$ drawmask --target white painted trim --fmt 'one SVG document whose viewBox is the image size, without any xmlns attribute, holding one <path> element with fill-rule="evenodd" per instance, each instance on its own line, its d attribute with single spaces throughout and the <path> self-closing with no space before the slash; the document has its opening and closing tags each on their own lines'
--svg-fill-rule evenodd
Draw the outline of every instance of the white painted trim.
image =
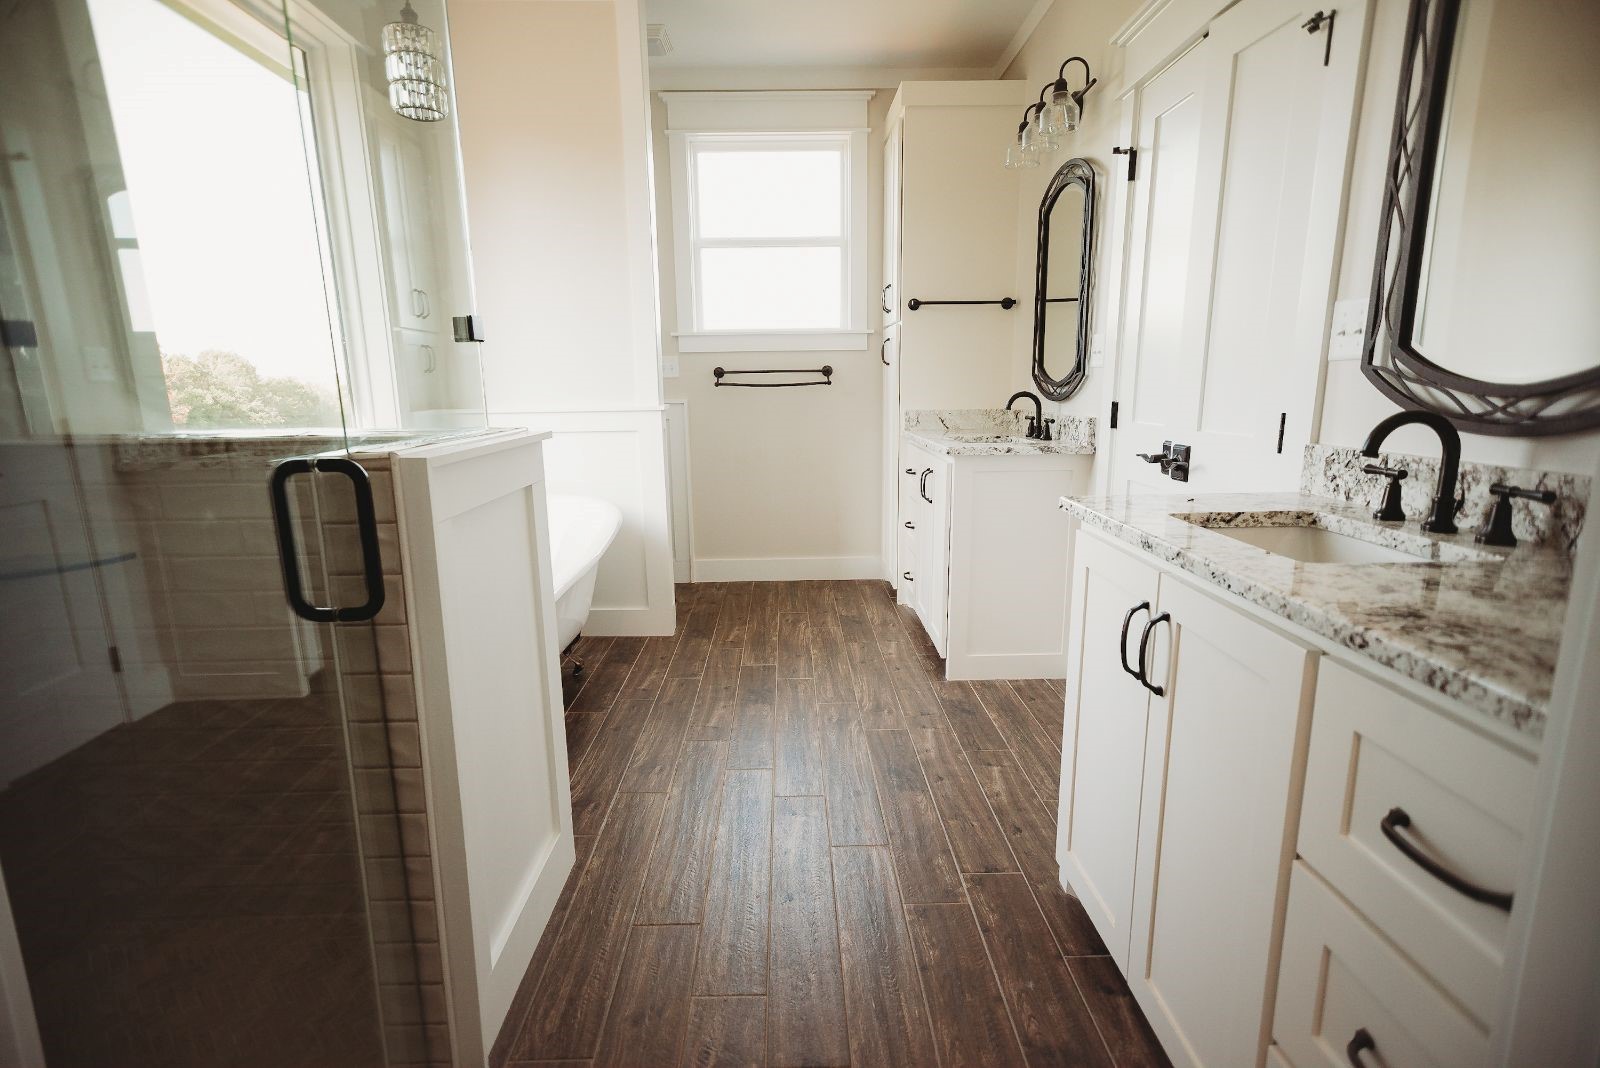
<svg viewBox="0 0 1600 1068">
<path fill-rule="evenodd" d="M 667 107 L 669 131 L 749 133 L 798 132 L 825 130 L 834 132 L 869 128 L 868 103 L 876 90 L 799 90 L 788 91 L 664 91 L 657 94 Z"/>
<path fill-rule="evenodd" d="M 901 68 L 862 66 L 794 69 L 779 67 L 664 67 L 657 65 L 651 68 L 651 86 L 659 91 L 776 91 L 831 90 L 843 86 L 890 91 L 906 81 L 967 81 L 988 79 L 990 68 Z"/>
<path fill-rule="evenodd" d="M 1209 22 L 1233 4 L 1236 0 L 1149 0 L 1110 37 L 1112 46 L 1125 50 L 1121 82 L 1126 92 L 1136 88 L 1181 54 L 1204 33 Z"/>
<path fill-rule="evenodd" d="M 1001 78 L 1054 4 L 1054 0 L 1036 0 L 1033 8 L 1027 13 L 1000 57 L 992 67 L 990 77 L 994 79 Z"/>
<path fill-rule="evenodd" d="M 691 569 L 694 582 L 723 581 L 780 581 L 834 579 L 847 580 L 881 578 L 882 564 L 879 556 L 840 556 L 834 557 L 702 558 L 695 558 Z"/>
<path fill-rule="evenodd" d="M 742 333 L 727 332 L 689 333 L 673 333 L 680 353 L 840 351 L 867 351 L 870 331 L 841 330 L 837 331 L 809 331 Z"/>
<path fill-rule="evenodd" d="M 683 583 L 691 580 L 693 553 L 692 467 L 690 448 L 689 402 L 681 400 L 668 402 L 664 416 L 667 451 L 669 516 L 672 547 L 674 583 Z"/>
<path fill-rule="evenodd" d="M 1494 1029 L 1495 1065 L 1600 1065 L 1600 1031 L 1593 1023 L 1600 1013 L 1600 901 L 1593 889 L 1600 877 L 1600 852 L 1593 847 L 1600 832 L 1600 718 L 1595 717 L 1593 695 L 1600 686 L 1600 533 L 1592 522 L 1580 537 L 1535 789 L 1528 839 L 1530 853 L 1511 917 L 1500 1001 L 1502 1023 Z M 1600 514 L 1600 473 L 1597 469 L 1588 504 L 1590 517 Z"/>
</svg>

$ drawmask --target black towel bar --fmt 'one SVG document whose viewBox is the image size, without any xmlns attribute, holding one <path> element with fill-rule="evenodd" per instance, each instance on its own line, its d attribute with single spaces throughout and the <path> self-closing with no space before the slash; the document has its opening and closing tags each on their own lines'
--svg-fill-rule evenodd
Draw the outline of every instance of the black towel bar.
<svg viewBox="0 0 1600 1068">
<path fill-rule="evenodd" d="M 831 386 L 832 365 L 826 365 L 815 369 L 763 369 L 729 370 L 719 366 L 713 369 L 716 387 L 777 388 L 815 386 Z M 750 374 L 819 374 L 825 377 L 820 381 L 780 382 L 741 382 L 723 381 L 725 376 Z"/>
<path fill-rule="evenodd" d="M 1018 302 L 1013 298 L 1008 297 L 996 300 L 924 300 L 913 298 L 906 303 L 909 310 L 915 311 L 925 306 L 948 305 L 998 305 L 1005 310 L 1011 310 Z"/>
</svg>

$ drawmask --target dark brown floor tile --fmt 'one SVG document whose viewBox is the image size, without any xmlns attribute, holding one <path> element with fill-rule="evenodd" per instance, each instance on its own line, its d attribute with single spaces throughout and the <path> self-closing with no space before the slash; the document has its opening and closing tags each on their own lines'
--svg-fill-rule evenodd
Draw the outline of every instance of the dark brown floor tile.
<svg viewBox="0 0 1600 1068">
<path fill-rule="evenodd" d="M 646 643 L 646 638 L 620 637 L 613 640 L 603 653 L 585 661 L 585 680 L 570 708 L 574 713 L 592 713 L 608 711 L 621 692 Z"/>
<path fill-rule="evenodd" d="M 1052 738 L 1027 709 L 1007 682 L 1000 681 L 974 682 L 973 688 L 999 727 L 1019 766 L 1027 776 L 1041 799 L 1051 804 L 1052 810 L 1057 799 L 1061 764 L 1060 736 Z"/>
<path fill-rule="evenodd" d="M 885 845 L 889 842 L 866 741 L 867 732 L 852 709 L 843 705 L 834 705 L 820 712 L 831 716 L 825 720 L 824 759 L 824 781 L 830 825 L 830 840 L 833 845 Z"/>
<path fill-rule="evenodd" d="M 677 772 L 634 921 L 640 924 L 693 924 L 701 921 L 717 820 L 717 808 L 726 760 L 726 742 L 688 742 L 683 745 Z"/>
<path fill-rule="evenodd" d="M 990 715 L 974 691 L 973 683 L 959 682 L 941 682 L 933 687 L 938 694 L 945 716 L 965 751 L 1006 748 L 1006 743 Z"/>
<path fill-rule="evenodd" d="M 753 596 L 753 582 L 735 582 L 727 584 L 727 590 L 722 602 L 722 607 L 712 639 L 714 645 L 732 645 L 742 648 L 748 638 Z"/>
<path fill-rule="evenodd" d="M 779 617 L 779 623 L 776 658 L 776 668 L 778 676 L 786 678 L 814 678 L 814 666 L 811 643 L 812 619 L 802 612 L 784 612 Z"/>
<path fill-rule="evenodd" d="M 768 993 L 768 1047 L 771 1066 L 846 1065 L 849 1057 L 825 803 L 821 797 L 778 797 L 774 805 L 770 969 Z"/>
<path fill-rule="evenodd" d="M 588 748 L 588 752 L 570 779 L 574 832 L 581 835 L 598 833 L 630 760 L 635 746 L 651 714 L 653 702 L 619 701 L 608 715 L 598 737 Z"/>
<path fill-rule="evenodd" d="M 640 654 L 626 680 L 622 691 L 618 696 L 618 700 L 653 700 L 660 691 L 664 682 L 678 642 L 677 636 L 653 636 L 646 639 Z"/>
<path fill-rule="evenodd" d="M 1118 1068 L 1170 1068 L 1170 1063 L 1134 999 L 1115 963 L 1109 956 L 1073 958 L 1068 965 Z"/>
<path fill-rule="evenodd" d="M 604 714 L 590 714 L 586 715 L 569 712 L 565 714 L 565 730 L 569 776 L 576 768 L 593 743 L 600 734 L 606 718 Z"/>
<path fill-rule="evenodd" d="M 854 701 L 856 694 L 842 632 L 837 618 L 830 612 L 824 615 L 812 615 L 811 640 L 812 664 L 819 699 L 825 701 Z"/>
<path fill-rule="evenodd" d="M 667 671 L 668 677 L 698 677 L 703 673 L 721 608 L 721 598 L 702 595 L 680 629 L 680 637 Z"/>
<path fill-rule="evenodd" d="M 892 728 L 905 726 L 905 720 L 901 714 L 899 702 L 888 668 L 876 644 L 847 641 L 846 650 L 854 692 L 854 700 L 859 710 L 861 721 L 867 728 Z"/>
<path fill-rule="evenodd" d="M 1015 872 L 1020 870 L 982 789 L 957 742 L 950 732 L 931 730 L 911 731 L 911 737 L 960 871 L 971 873 Z"/>
<path fill-rule="evenodd" d="M 731 996 L 727 997 L 694 997 L 692 1001 L 688 1031 L 682 1064 L 688 1068 L 760 1068 L 767 1063 L 765 1057 L 766 998 L 759 996 Z"/>
<path fill-rule="evenodd" d="M 937 1063 L 921 982 L 889 851 L 881 847 L 834 847 L 832 851 L 836 908 L 846 1002 L 849 1007 L 848 1031 L 853 1065 L 930 1066 Z"/>
<path fill-rule="evenodd" d="M 766 665 L 741 667 L 736 694 L 733 726 L 729 741 L 728 761 L 731 769 L 770 769 L 773 765 L 773 729 L 775 694 L 774 668 Z"/>
<path fill-rule="evenodd" d="M 622 794 L 579 884 L 565 923 L 552 946 L 520 1033 L 512 1048 L 512 1056 L 527 1059 L 587 1058 L 594 1055 L 612 991 L 620 969 L 628 923 L 646 871 L 649 853 L 666 800 L 655 794 Z"/>
<path fill-rule="evenodd" d="M 921 658 L 904 646 L 880 645 L 884 662 L 897 698 L 906 726 L 933 729 L 948 729 L 948 723 L 938 697 L 930 683 Z"/>
<path fill-rule="evenodd" d="M 906 907 L 908 927 L 915 950 L 941 1065 L 1022 1066 L 1025 1062 L 981 938 L 966 901 L 950 904 L 911 904 Z"/>
<path fill-rule="evenodd" d="M 846 642 L 862 644 L 875 643 L 874 630 L 864 599 L 864 584 L 857 582 L 841 582 L 834 585 L 832 591 L 834 610 Z"/>
<path fill-rule="evenodd" d="M 597 841 L 596 836 L 577 836 L 575 840 L 575 861 L 534 952 L 530 966 L 513 999 L 489 1059 L 491 1064 L 501 1064 L 507 1056 L 522 1022 L 528 1014 L 532 997 L 554 943 L 562 928 L 577 888 Z"/>
<path fill-rule="evenodd" d="M 688 988 L 681 978 L 693 972 L 698 929 L 691 926 L 635 926 L 631 931 L 620 977 L 605 1023 L 595 1061 L 601 1065 L 677 1065 L 684 1042 L 690 1009 Z"/>
<path fill-rule="evenodd" d="M 697 740 L 724 741 L 731 739 L 736 721 L 736 695 L 742 652 L 740 646 L 714 643 L 698 693 L 688 737 Z"/>
<path fill-rule="evenodd" d="M 753 584 L 750 605 L 750 613 L 742 662 L 746 665 L 774 665 L 776 661 L 777 642 L 779 629 L 777 599 L 778 591 L 782 583 L 758 582 Z"/>
<path fill-rule="evenodd" d="M 1025 877 L 1019 874 L 969 876 L 966 880 L 971 903 L 1017 1032 L 1030 1064 L 1111 1065 L 1110 1059 L 1095 1023 L 1064 958 L 1059 954 Z"/>
<path fill-rule="evenodd" d="M 767 992 L 767 952 L 771 849 L 772 781 L 771 771 L 731 770 L 726 774 L 704 911 L 694 989 L 699 995 L 758 994 Z"/>
<path fill-rule="evenodd" d="M 1063 955 L 1069 956 L 1104 954 L 1106 949 L 1078 899 L 1061 887 L 1055 856 L 1055 824 L 1008 752 L 982 752 L 969 754 L 969 760 L 1002 827 Z"/>
<path fill-rule="evenodd" d="M 1056 747 L 1060 748 L 1064 733 L 1064 696 L 1047 680 L 1014 680 L 1009 683 L 1014 691 L 1043 729 L 1046 736 L 1054 740 Z"/>
<path fill-rule="evenodd" d="M 656 701 L 636 745 L 620 786 L 623 791 L 663 793 L 670 789 L 672 774 L 678 763 L 678 755 L 688 729 L 701 679 L 695 678 L 670 678 L 666 683 Z"/>
<path fill-rule="evenodd" d="M 774 791 L 778 795 L 822 795 L 825 791 L 825 754 L 826 726 L 837 712 L 820 708 L 816 696 L 816 685 L 811 679 L 778 679 L 776 683 Z"/>
<path fill-rule="evenodd" d="M 906 730 L 874 730 L 866 732 L 900 887 L 905 902 L 949 902 L 962 900 L 962 883 L 924 775 Z"/>
</svg>

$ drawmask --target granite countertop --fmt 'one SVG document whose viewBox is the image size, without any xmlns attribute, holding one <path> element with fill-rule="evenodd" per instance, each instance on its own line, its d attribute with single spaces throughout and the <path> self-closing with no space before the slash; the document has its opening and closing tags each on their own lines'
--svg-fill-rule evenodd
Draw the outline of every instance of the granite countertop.
<svg viewBox="0 0 1600 1068">
<path fill-rule="evenodd" d="M 1473 544 L 1471 530 L 1452 536 L 1421 534 L 1414 522 L 1398 528 L 1372 521 L 1367 505 L 1302 493 L 1063 498 L 1060 507 L 1083 522 L 1331 641 L 1398 672 L 1536 741 L 1543 733 L 1572 573 L 1571 557 L 1557 547 L 1531 545 L 1500 551 Z M 1313 524 L 1412 552 L 1427 551 L 1434 559 L 1413 563 L 1373 564 L 1303 563 L 1266 551 L 1179 517 L 1206 513 L 1225 526 L 1282 526 L 1282 518 L 1248 523 L 1229 513 L 1315 512 Z"/>
<path fill-rule="evenodd" d="M 1055 455 L 1085 455 L 1094 453 L 1095 422 L 1092 417 L 1060 416 L 1053 430 L 1053 439 L 1048 441 L 1026 438 L 1021 413 L 997 409 L 912 411 L 907 413 L 903 437 L 911 444 L 930 452 L 952 456 Z"/>
</svg>

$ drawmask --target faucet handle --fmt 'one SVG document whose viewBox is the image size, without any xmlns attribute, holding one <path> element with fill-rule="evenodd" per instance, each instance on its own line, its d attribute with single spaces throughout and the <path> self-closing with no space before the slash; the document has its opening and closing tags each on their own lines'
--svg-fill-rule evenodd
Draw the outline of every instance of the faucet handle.
<svg viewBox="0 0 1600 1068">
<path fill-rule="evenodd" d="M 1361 468 L 1365 473 L 1381 475 L 1388 480 L 1380 507 L 1373 511 L 1373 518 L 1383 522 L 1403 522 L 1406 518 L 1401 501 L 1401 482 L 1408 477 L 1408 471 L 1403 468 L 1392 468 L 1369 462 Z"/>
<path fill-rule="evenodd" d="M 1039 430 L 1036 417 L 1032 415 L 1027 415 L 1026 419 L 1028 426 L 1026 433 L 1026 437 L 1031 439 L 1039 436 Z"/>
<path fill-rule="evenodd" d="M 1515 547 L 1519 542 L 1512 530 L 1513 509 L 1512 499 L 1520 498 L 1548 505 L 1554 504 L 1558 496 L 1553 491 L 1545 490 L 1527 490 L 1510 484 L 1495 483 L 1488 490 L 1496 499 L 1491 511 L 1482 527 L 1476 532 L 1474 539 L 1477 543 L 1502 547 Z"/>
<path fill-rule="evenodd" d="M 1054 418 L 1046 418 L 1043 426 L 1039 435 L 1040 440 L 1047 441 L 1053 440 L 1051 431 L 1051 427 L 1058 421 Z"/>
</svg>

